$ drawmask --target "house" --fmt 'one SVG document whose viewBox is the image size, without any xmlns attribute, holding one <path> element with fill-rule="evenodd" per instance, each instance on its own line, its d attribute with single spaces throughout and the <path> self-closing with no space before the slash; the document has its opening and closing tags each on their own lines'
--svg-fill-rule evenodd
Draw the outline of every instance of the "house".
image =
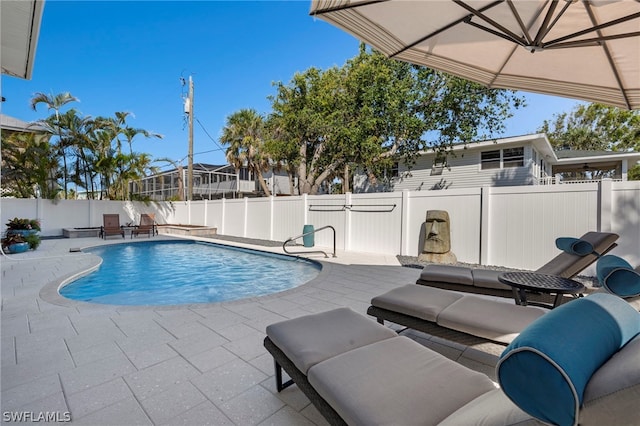
<svg viewBox="0 0 640 426">
<path fill-rule="evenodd" d="M 375 184 L 371 183 L 365 174 L 355 174 L 353 187 L 355 193 L 412 190 L 425 190 L 487 186 L 506 186 L 560 184 L 596 180 L 607 177 L 617 180 L 627 180 L 627 170 L 640 162 L 640 152 L 621 152 L 554 150 L 545 134 L 532 134 L 457 145 L 446 155 L 431 151 L 421 153 L 411 169 L 401 162 L 394 166 L 389 176 L 384 177 Z"/>
<path fill-rule="evenodd" d="M 238 172 L 232 165 L 215 165 L 200 163 L 193 163 L 193 200 L 204 199 L 235 198 L 241 196 L 258 196 L 262 191 L 258 182 L 254 179 L 253 172 L 243 166 Z M 185 198 L 187 183 L 187 167 L 179 167 L 149 176 L 137 181 L 130 181 L 130 194 L 155 200 L 180 200 Z M 262 174 L 272 195 L 290 195 L 288 176 L 271 170 Z"/>
<path fill-rule="evenodd" d="M 3 138 L 7 137 L 13 133 L 36 133 L 45 134 L 47 130 L 38 125 L 31 124 L 13 117 L 0 113 L 0 131 Z"/>
</svg>

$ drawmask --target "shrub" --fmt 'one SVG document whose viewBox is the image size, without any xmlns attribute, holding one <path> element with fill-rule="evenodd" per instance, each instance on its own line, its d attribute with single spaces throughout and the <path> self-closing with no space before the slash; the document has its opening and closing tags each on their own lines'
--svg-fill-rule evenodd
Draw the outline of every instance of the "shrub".
<svg viewBox="0 0 640 426">
<path fill-rule="evenodd" d="M 29 247 L 32 251 L 33 250 L 37 249 L 41 242 L 41 240 L 39 236 L 35 234 L 31 234 L 24 237 L 24 240 L 29 243 Z"/>
<path fill-rule="evenodd" d="M 36 219 L 18 218 L 16 217 L 7 222 L 6 226 L 10 230 L 34 230 L 41 231 L 40 222 Z"/>
</svg>

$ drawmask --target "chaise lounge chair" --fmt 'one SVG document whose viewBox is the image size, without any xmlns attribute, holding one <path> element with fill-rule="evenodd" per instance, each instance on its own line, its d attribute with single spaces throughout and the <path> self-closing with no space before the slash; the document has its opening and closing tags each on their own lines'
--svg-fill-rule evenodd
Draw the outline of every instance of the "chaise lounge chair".
<svg viewBox="0 0 640 426">
<path fill-rule="evenodd" d="M 417 285 L 411 284 L 398 287 L 373 298 L 367 312 L 381 324 L 387 321 L 481 350 L 481 351 L 498 355 L 523 329 L 548 311 L 532 306 L 519 306 L 503 301 L 479 297 L 478 293 L 504 297 L 514 297 L 512 288 L 498 281 L 499 271 L 485 270 L 439 265 L 430 265 L 425 268 Z M 537 271 L 549 274 L 553 272 L 574 275 L 598 258 L 590 252 L 608 251 L 615 246 L 614 241 L 619 237 L 615 234 L 591 232 L 586 234 L 580 239 L 572 239 L 578 243 L 586 241 L 589 250 L 580 255 L 563 252 Z M 553 301 L 554 297 L 548 294 L 528 293 L 528 298 L 540 303 Z M 438 277 L 436 281 L 424 281 L 424 276 Z M 459 279 L 465 277 L 464 284 L 447 282 Z"/>
<path fill-rule="evenodd" d="M 101 237 L 104 239 L 111 235 L 120 235 L 125 239 L 125 231 L 121 227 L 119 221 L 119 214 L 103 214 L 103 225 L 100 232 Z"/>
<path fill-rule="evenodd" d="M 155 222 L 155 218 L 153 214 L 141 214 L 140 220 L 140 224 L 134 228 L 131 232 L 131 239 L 134 235 L 138 236 L 141 234 L 145 234 L 149 237 L 157 235 L 157 231 Z"/>
<path fill-rule="evenodd" d="M 559 424 L 563 425 L 640 424 L 640 414 L 636 406 L 640 395 L 640 314 L 615 295 L 595 294 L 557 308 L 534 322 L 503 352 L 497 367 L 498 387 L 486 376 L 459 364 L 346 308 L 296 318 L 267 326 L 264 345 L 274 358 L 277 391 L 295 383 L 331 425 L 368 425 L 412 424 L 448 426 L 457 425 L 510 425 Z M 282 384 L 282 368 L 293 380 Z"/>
<path fill-rule="evenodd" d="M 371 304 L 366 313 L 377 318 L 377 323 L 384 324 L 384 320 L 412 329 L 424 332 L 437 337 L 471 347 L 497 356 L 528 326 L 549 311 L 540 307 L 516 305 L 506 300 L 493 299 L 471 294 L 467 294 L 436 288 L 408 284 L 393 289 L 372 299 Z"/>
<path fill-rule="evenodd" d="M 509 298 L 513 297 L 513 288 L 498 281 L 498 276 L 502 271 L 462 267 L 458 266 L 430 264 L 424 267 L 420 276 L 416 283 L 421 285 L 456 291 Z M 563 251 L 544 265 L 534 271 L 541 274 L 554 275 L 566 278 L 574 277 L 597 260 L 599 256 L 608 252 L 616 246 L 615 242 L 619 237 L 616 233 L 596 232 L 587 232 L 578 240 L 589 242 L 593 248 L 593 254 L 579 255 L 571 252 Z M 527 293 L 527 299 L 534 302 L 551 303 L 553 299 L 549 294 Z"/>
</svg>

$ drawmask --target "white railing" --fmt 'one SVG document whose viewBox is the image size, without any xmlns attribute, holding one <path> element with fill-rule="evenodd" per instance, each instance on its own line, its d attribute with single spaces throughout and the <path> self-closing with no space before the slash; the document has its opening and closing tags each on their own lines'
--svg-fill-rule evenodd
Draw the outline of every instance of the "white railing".
<svg viewBox="0 0 640 426">
<path fill-rule="evenodd" d="M 543 177 L 538 179 L 538 184 L 541 185 L 567 184 L 575 184 L 590 183 L 599 182 L 603 179 L 558 179 L 554 176 Z M 621 182 L 624 180 L 620 178 L 609 179 L 614 182 Z"/>
</svg>

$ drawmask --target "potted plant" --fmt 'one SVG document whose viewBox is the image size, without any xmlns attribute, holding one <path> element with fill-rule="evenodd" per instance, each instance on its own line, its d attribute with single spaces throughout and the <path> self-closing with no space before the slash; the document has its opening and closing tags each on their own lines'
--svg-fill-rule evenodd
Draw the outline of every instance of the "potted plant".
<svg viewBox="0 0 640 426">
<path fill-rule="evenodd" d="M 40 223 L 37 219 L 33 219 L 21 218 L 15 217 L 7 222 L 7 234 L 19 234 L 24 236 L 29 235 L 37 234 L 41 230 Z"/>
<path fill-rule="evenodd" d="M 6 226 L 7 226 L 6 236 L 7 238 L 15 236 L 21 237 L 21 241 L 15 241 L 18 243 L 26 243 L 26 249 L 15 247 L 18 250 L 26 251 L 26 250 L 31 249 L 35 250 L 40 244 L 40 237 L 38 233 L 41 229 L 40 222 L 36 219 L 19 218 L 15 217 L 7 222 Z M 17 252 L 13 250 L 7 245 L 7 249 L 13 252 Z M 3 242 L 3 249 L 5 246 Z M 19 246 L 23 247 L 24 245 Z"/>
<path fill-rule="evenodd" d="M 3 251 L 10 253 L 18 253 L 25 252 L 30 249 L 30 244 L 26 241 L 25 237 L 19 234 L 7 234 L 2 240 L 1 244 Z M 39 239 L 38 235 L 34 235 L 35 237 Z"/>
</svg>

